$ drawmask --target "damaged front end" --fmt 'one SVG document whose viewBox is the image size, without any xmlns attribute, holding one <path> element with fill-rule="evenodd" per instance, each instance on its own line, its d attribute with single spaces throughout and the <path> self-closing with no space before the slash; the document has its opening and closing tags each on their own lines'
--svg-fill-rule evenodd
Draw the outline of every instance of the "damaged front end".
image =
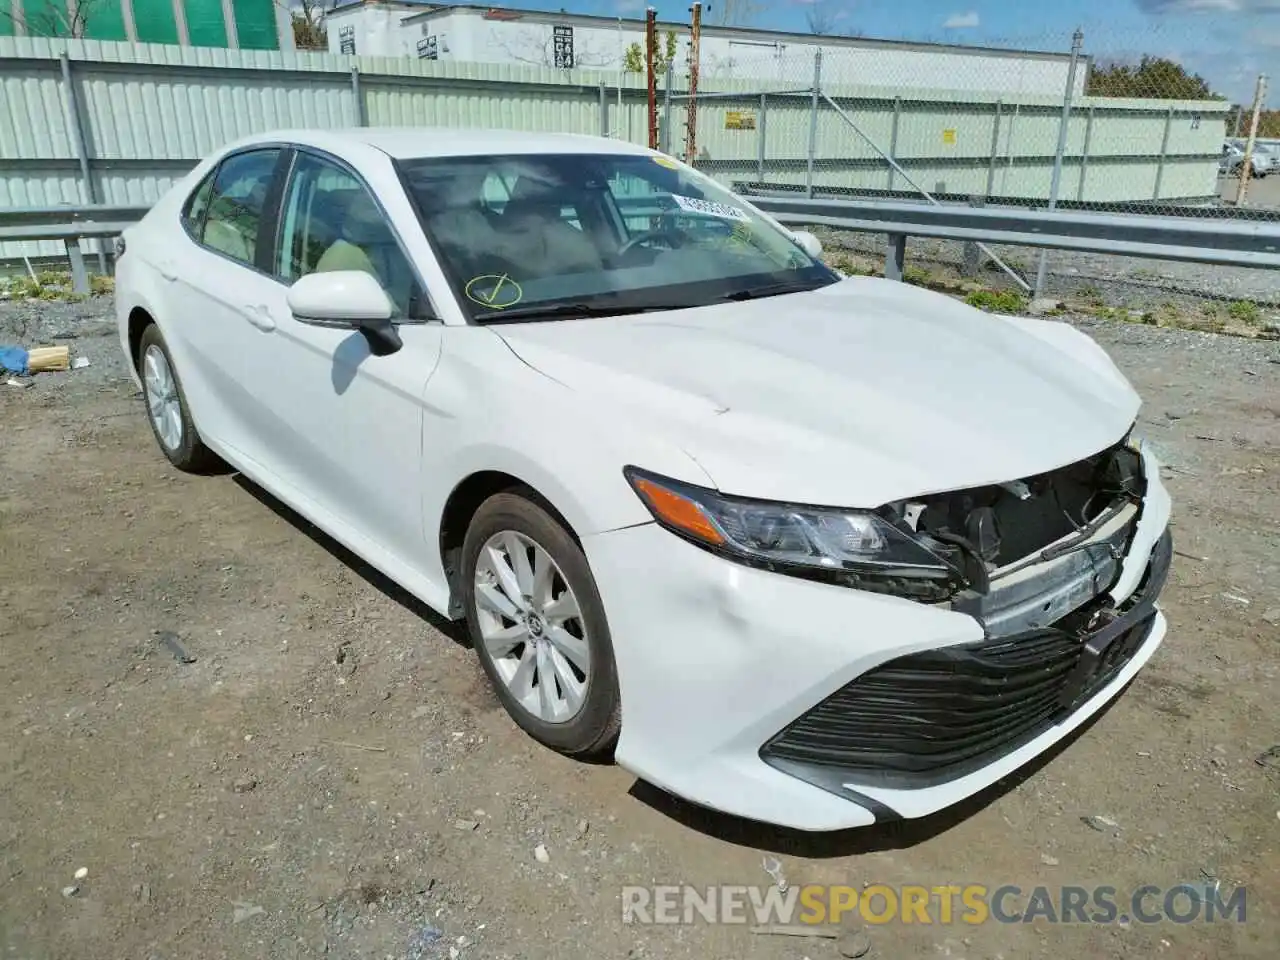
<svg viewBox="0 0 1280 960">
<path fill-rule="evenodd" d="M 995 485 L 958 491 L 888 505 L 884 512 L 899 526 L 910 530 L 915 539 L 954 567 L 963 585 L 950 601 L 951 608 L 977 618 L 989 637 L 1002 637 L 1055 623 L 1088 603 L 1114 585 L 1136 527 L 1146 489 L 1141 457 L 1127 439 L 1098 454 L 1047 473 Z"/>
<path fill-rule="evenodd" d="M 843 796 L 860 785 L 914 790 L 950 782 L 984 767 L 1064 721 L 1118 677 L 1146 642 L 1158 619 L 1157 602 L 1169 572 L 1173 544 L 1168 530 L 1141 532 L 1148 487 L 1141 455 L 1127 440 L 1082 461 L 1029 479 L 889 505 L 883 513 L 955 568 L 958 588 L 944 604 L 979 621 L 986 636 L 980 641 L 922 650 L 886 661 L 861 674 L 791 723 L 762 746 L 760 757 L 776 768 Z M 1114 598 L 1110 592 L 1124 579 L 1129 553 L 1146 549 L 1131 589 Z"/>
</svg>

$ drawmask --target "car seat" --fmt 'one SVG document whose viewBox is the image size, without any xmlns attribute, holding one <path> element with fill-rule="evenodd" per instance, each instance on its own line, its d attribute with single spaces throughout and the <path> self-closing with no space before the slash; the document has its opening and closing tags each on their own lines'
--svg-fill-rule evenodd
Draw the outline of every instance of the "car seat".
<svg viewBox="0 0 1280 960">
<path fill-rule="evenodd" d="M 576 208 L 578 197 L 562 185 L 525 174 L 516 182 L 502 215 L 502 229 L 522 252 L 521 265 L 532 274 L 553 275 L 600 270 L 603 266 L 603 258 L 591 238 L 582 231 L 565 222 L 561 214 L 565 207 Z"/>
</svg>

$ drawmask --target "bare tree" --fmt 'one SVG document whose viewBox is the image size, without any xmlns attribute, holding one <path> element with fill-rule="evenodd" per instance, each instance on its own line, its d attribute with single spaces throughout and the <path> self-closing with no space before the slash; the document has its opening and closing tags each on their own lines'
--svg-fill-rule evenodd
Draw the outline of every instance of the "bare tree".
<svg viewBox="0 0 1280 960">
<path fill-rule="evenodd" d="M 295 48 L 305 50 L 328 50 L 327 27 L 325 21 L 327 14 L 337 4 L 338 0 L 278 0 L 291 17 Z"/>
<path fill-rule="evenodd" d="M 0 19 L 6 20 L 23 29 L 27 36 L 48 38 L 59 37 L 82 38 L 86 36 L 91 22 L 95 21 L 99 12 L 114 0 L 72 0 L 66 3 L 56 2 L 47 3 L 33 12 L 24 6 L 16 17 L 12 12 L 12 5 L 0 1 Z"/>
<path fill-rule="evenodd" d="M 843 18 L 843 14 L 833 0 L 812 0 L 808 4 L 805 14 L 806 20 L 810 33 L 821 36 L 835 33 L 838 22 Z"/>
<path fill-rule="evenodd" d="M 489 39 L 517 62 L 544 67 L 556 67 L 555 42 L 554 34 L 550 31 L 544 32 L 537 27 L 524 27 L 510 35 L 502 28 L 490 30 Z M 583 38 L 575 36 L 573 50 L 573 66 L 577 68 L 600 68 L 614 67 L 625 57 L 625 53 L 594 49 L 589 38 L 583 43 Z"/>
<path fill-rule="evenodd" d="M 711 2 L 703 4 L 707 22 L 722 26 L 750 26 L 755 22 L 766 5 L 765 0 L 711 0 Z"/>
</svg>

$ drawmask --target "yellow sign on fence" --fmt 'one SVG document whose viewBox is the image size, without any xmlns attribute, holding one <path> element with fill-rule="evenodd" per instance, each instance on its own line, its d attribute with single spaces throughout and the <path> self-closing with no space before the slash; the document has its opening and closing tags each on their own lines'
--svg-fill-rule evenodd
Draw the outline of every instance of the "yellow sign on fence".
<svg viewBox="0 0 1280 960">
<path fill-rule="evenodd" d="M 942 131 L 942 140 L 944 144 L 951 145 L 955 145 L 957 142 L 957 131 L 953 128 L 949 128 Z"/>
<path fill-rule="evenodd" d="M 738 111 L 732 110 L 726 112 L 725 119 L 725 129 L 738 130 L 752 130 L 756 129 L 756 118 L 754 113 L 750 111 Z"/>
</svg>

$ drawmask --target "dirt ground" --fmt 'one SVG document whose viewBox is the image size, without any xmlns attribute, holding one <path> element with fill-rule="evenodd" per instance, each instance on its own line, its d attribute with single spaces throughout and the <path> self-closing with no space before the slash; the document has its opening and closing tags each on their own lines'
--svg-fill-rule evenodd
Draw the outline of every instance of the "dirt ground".
<svg viewBox="0 0 1280 960">
<path fill-rule="evenodd" d="M 0 304 L 0 342 L 57 334 L 92 365 L 0 390 L 0 944 L 4 958 L 423 958 L 818 960 L 854 953 L 847 941 L 754 934 L 746 925 L 635 926 L 620 922 L 624 884 L 770 884 L 762 858 L 776 856 L 791 884 L 1111 885 L 1119 891 L 1211 882 L 1247 889 L 1246 922 L 905 924 L 866 925 L 870 958 L 1275 957 L 1280 931 L 1280 760 L 1262 756 L 1280 740 L 1280 344 L 1119 324 L 1088 325 L 1144 393 L 1143 430 L 1168 464 L 1178 550 L 1165 603 L 1172 626 L 1167 641 L 1122 698 L 1061 751 L 960 808 L 929 820 L 836 835 L 797 835 L 698 811 L 662 796 L 613 766 L 573 763 L 536 746 L 501 712 L 461 635 L 235 475 L 195 478 L 174 472 L 156 449 L 111 337 L 107 300 L 75 305 Z M 192 662 L 179 662 L 162 633 L 175 632 Z"/>
</svg>

